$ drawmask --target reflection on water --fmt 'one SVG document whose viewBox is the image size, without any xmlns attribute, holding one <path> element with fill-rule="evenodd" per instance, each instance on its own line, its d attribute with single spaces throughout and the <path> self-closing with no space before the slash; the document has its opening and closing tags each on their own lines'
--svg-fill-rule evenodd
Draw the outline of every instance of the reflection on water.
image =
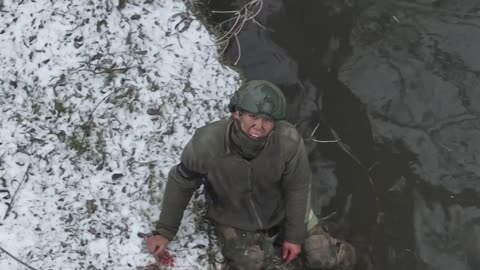
<svg viewBox="0 0 480 270">
<path fill-rule="evenodd" d="M 480 220 L 479 216 L 480 142 L 480 53 L 480 4 L 477 0 L 403 1 L 375 0 L 341 1 L 326 0 L 295 1 L 262 0 L 262 9 L 233 36 L 223 56 L 232 63 L 238 61 L 238 67 L 247 79 L 268 79 L 281 86 L 289 101 L 289 120 L 296 124 L 305 137 L 314 176 L 313 205 L 317 213 L 326 218 L 325 224 L 331 232 L 354 243 L 362 255 L 358 269 L 480 269 Z M 209 10 L 240 10 L 247 0 L 226 1 L 210 0 Z M 228 32 L 236 20 L 235 14 L 215 13 L 210 23 L 216 25 L 230 19 L 223 27 Z"/>
</svg>

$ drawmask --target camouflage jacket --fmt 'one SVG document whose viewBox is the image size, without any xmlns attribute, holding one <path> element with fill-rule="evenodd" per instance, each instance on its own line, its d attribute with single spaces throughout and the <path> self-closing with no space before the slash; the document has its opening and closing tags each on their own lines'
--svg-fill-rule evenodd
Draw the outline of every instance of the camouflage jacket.
<svg viewBox="0 0 480 270">
<path fill-rule="evenodd" d="M 301 137 L 293 125 L 285 121 L 278 121 L 260 153 L 257 157 L 249 161 L 232 150 L 230 134 L 234 121 L 230 119 L 211 123 L 198 129 L 183 151 L 180 164 L 173 167 L 170 172 L 165 192 L 161 214 L 156 228 L 158 233 L 170 239 L 174 237 L 178 229 L 185 209 L 193 193 L 202 184 L 202 178 L 207 180 L 207 215 L 216 223 L 248 231 L 267 230 L 274 226 L 281 226 L 285 240 L 294 243 L 301 244 L 306 236 L 306 216 L 307 210 L 310 206 L 310 191 L 311 173 L 303 141 Z"/>
</svg>

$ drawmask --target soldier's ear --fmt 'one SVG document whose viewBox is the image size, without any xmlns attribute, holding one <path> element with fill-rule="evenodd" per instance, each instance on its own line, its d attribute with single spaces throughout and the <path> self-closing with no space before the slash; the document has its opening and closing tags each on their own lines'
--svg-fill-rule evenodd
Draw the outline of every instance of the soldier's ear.
<svg viewBox="0 0 480 270">
<path fill-rule="evenodd" d="M 237 111 L 232 112 L 232 117 L 235 119 L 240 120 L 240 113 L 237 109 Z"/>
</svg>

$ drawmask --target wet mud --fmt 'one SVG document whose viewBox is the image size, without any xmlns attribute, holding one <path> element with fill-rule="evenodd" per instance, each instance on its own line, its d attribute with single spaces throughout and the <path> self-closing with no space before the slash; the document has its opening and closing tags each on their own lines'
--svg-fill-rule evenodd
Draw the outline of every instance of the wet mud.
<svg viewBox="0 0 480 270">
<path fill-rule="evenodd" d="M 446 269 L 467 270 L 480 268 L 480 82 L 480 2 L 473 0 L 402 1 L 372 0 L 343 1 L 325 0 L 295 1 L 291 0 L 235 1 L 211 0 L 206 4 L 211 14 L 208 24 L 222 27 L 225 34 L 232 30 L 223 58 L 239 69 L 247 79 L 268 79 L 279 85 L 289 100 L 289 120 L 297 125 L 305 139 L 314 176 L 313 207 L 332 233 L 353 243 L 361 254 L 357 269 Z M 242 11 L 246 18 L 227 11 Z"/>
</svg>

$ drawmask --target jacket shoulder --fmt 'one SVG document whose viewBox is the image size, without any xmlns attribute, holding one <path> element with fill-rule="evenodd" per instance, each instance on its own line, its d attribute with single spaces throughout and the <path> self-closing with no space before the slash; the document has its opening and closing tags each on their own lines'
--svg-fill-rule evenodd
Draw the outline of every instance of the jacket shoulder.
<svg viewBox="0 0 480 270">
<path fill-rule="evenodd" d="M 277 122 L 277 125 L 275 129 L 275 132 L 278 138 L 282 143 L 293 144 L 297 144 L 302 140 L 301 136 L 295 126 L 288 122 L 284 120 L 282 120 Z"/>
<path fill-rule="evenodd" d="M 299 151 L 299 147 L 303 147 L 303 140 L 300 134 L 294 125 L 286 121 L 282 120 L 282 121 L 277 122 L 277 126 L 275 128 L 275 132 L 273 144 L 280 148 L 280 152 L 284 158 L 288 160 L 292 158 Z"/>
<path fill-rule="evenodd" d="M 224 119 L 217 121 L 213 122 L 201 127 L 196 130 L 192 139 L 193 143 L 197 149 L 209 150 L 210 153 L 212 150 L 222 148 L 224 143 L 225 134 L 228 123 L 228 119 Z"/>
</svg>

